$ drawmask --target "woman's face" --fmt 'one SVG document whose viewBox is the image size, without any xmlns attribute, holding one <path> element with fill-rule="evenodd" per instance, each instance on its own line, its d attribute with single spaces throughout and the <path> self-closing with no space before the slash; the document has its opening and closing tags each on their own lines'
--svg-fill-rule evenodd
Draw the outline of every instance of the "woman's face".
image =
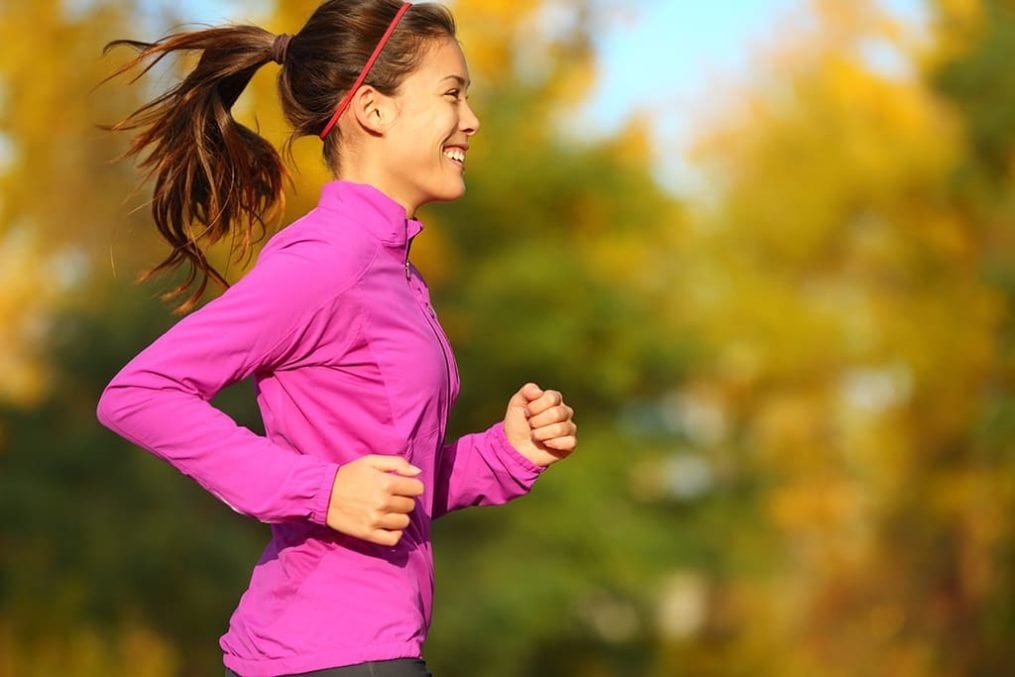
<svg viewBox="0 0 1015 677">
<path fill-rule="evenodd" d="M 479 121 L 466 100 L 466 92 L 470 83 L 468 68 L 462 50 L 455 39 L 449 37 L 435 42 L 426 52 L 418 68 L 405 78 L 394 100 L 396 113 L 394 124 L 388 129 L 385 147 L 387 183 L 386 192 L 408 208 L 410 215 L 420 205 L 435 201 L 449 201 L 461 197 L 465 193 L 464 168 L 470 138 L 479 128 Z"/>
</svg>

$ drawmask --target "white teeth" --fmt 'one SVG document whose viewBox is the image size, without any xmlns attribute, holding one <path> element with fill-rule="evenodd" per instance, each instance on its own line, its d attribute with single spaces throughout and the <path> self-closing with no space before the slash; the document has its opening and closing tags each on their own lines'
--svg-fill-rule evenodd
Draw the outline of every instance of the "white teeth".
<svg viewBox="0 0 1015 677">
<path fill-rule="evenodd" d="M 461 149 L 455 148 L 449 148 L 444 150 L 444 155 L 450 159 L 464 164 L 465 157 L 465 153 Z"/>
</svg>

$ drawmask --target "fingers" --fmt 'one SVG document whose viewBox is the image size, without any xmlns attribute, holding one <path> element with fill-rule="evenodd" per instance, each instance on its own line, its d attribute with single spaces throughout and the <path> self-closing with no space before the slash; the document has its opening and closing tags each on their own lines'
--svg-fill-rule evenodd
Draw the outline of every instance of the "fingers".
<svg viewBox="0 0 1015 677">
<path fill-rule="evenodd" d="M 370 520 L 367 532 L 360 537 L 375 544 L 391 547 L 395 546 L 400 541 L 405 529 L 409 527 L 411 520 L 410 514 L 415 507 L 415 503 L 412 499 L 401 497 L 392 497 L 384 510 L 375 511 Z"/>
<path fill-rule="evenodd" d="M 549 408 L 536 415 L 532 415 L 529 421 L 530 426 L 536 428 L 562 422 L 570 421 L 574 413 L 573 409 L 565 404 L 560 404 Z"/>
<path fill-rule="evenodd" d="M 516 450 L 535 464 L 546 467 L 570 455 L 577 448 L 577 425 L 573 422 L 574 410 L 564 402 L 564 398 L 560 391 L 543 389 L 533 383 L 527 383 L 511 399 L 505 421 L 505 432 L 509 441 Z"/>
<path fill-rule="evenodd" d="M 373 531 L 366 535 L 362 536 L 363 540 L 380 545 L 389 547 L 393 547 L 398 544 L 403 534 L 403 530 L 387 530 L 379 529 Z"/>
<path fill-rule="evenodd" d="M 553 424 L 534 428 L 532 432 L 532 438 L 537 441 L 544 442 L 557 438 L 576 436 L 577 426 L 571 421 Z"/>
<path fill-rule="evenodd" d="M 535 401 L 529 404 L 530 417 L 528 422 L 531 428 L 531 437 L 534 441 L 542 443 L 547 447 L 559 451 L 571 451 L 576 447 L 577 427 L 573 420 L 574 410 L 569 406 L 563 403 L 563 397 L 558 391 L 548 390 Z M 537 413 L 531 413 L 538 408 L 543 408 Z"/>
<path fill-rule="evenodd" d="M 401 456 L 387 455 L 368 455 L 361 458 L 360 461 L 375 470 L 388 473 L 396 473 L 384 479 L 381 483 L 380 489 L 389 494 L 414 497 L 424 494 L 424 484 L 419 480 L 414 478 L 422 472 L 420 468 L 414 466 Z"/>
<path fill-rule="evenodd" d="M 531 382 L 524 385 L 519 392 L 524 396 L 527 402 L 533 401 L 543 395 L 544 391 L 536 384 Z"/>
<path fill-rule="evenodd" d="M 577 437 L 574 435 L 568 435 L 547 440 L 543 444 L 547 447 L 557 451 L 570 453 L 576 449 L 577 445 Z"/>
<path fill-rule="evenodd" d="M 557 390 L 544 390 L 534 383 L 527 383 L 510 399 L 509 406 L 521 406 L 525 408 L 527 417 L 536 417 L 556 407 L 565 407 L 548 418 L 534 423 L 532 425 L 542 425 L 547 422 L 555 422 L 565 420 L 574 414 L 572 410 L 564 405 L 563 395 Z"/>
<path fill-rule="evenodd" d="M 530 417 L 536 416 L 546 411 L 563 403 L 563 396 L 559 391 L 553 390 L 547 390 L 542 392 L 539 396 L 529 401 L 526 408 Z"/>
<path fill-rule="evenodd" d="M 399 513 L 385 513 L 377 516 L 373 525 L 376 530 L 400 531 L 406 529 L 410 523 L 410 518 L 407 514 Z"/>
<path fill-rule="evenodd" d="M 395 513 L 408 514 L 412 512 L 415 507 L 416 503 L 414 499 L 403 496 L 390 496 L 381 509 L 390 513 Z"/>
<path fill-rule="evenodd" d="M 366 455 L 339 467 L 333 486 L 326 521 L 329 527 L 348 535 L 381 545 L 392 546 L 398 543 L 404 530 L 409 526 L 418 497 L 424 495 L 425 485 L 416 477 L 422 471 L 400 456 Z"/>
<path fill-rule="evenodd" d="M 516 407 L 526 409 L 528 404 L 532 401 L 539 398 L 543 394 L 543 390 L 537 385 L 533 383 L 525 383 L 510 399 L 508 404 L 509 408 Z"/>
<path fill-rule="evenodd" d="M 417 497 L 423 495 L 425 489 L 423 484 L 420 480 L 412 478 L 406 478 L 393 475 L 382 484 L 382 490 L 394 496 Z"/>
<path fill-rule="evenodd" d="M 375 454 L 362 457 L 361 461 L 374 469 L 386 472 L 392 472 L 409 477 L 414 477 L 422 472 L 420 469 L 412 465 L 403 457 L 396 455 L 385 455 Z"/>
</svg>

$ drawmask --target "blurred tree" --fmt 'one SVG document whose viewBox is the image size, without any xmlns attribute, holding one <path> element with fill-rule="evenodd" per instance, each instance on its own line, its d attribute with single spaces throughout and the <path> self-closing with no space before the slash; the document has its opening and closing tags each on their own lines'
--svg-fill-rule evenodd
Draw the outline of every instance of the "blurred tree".
<svg viewBox="0 0 1015 677">
<path fill-rule="evenodd" d="M 5 318 L 0 328 L 0 402 L 28 404 L 41 402 L 54 376 L 43 352 L 51 312 L 86 280 L 95 265 L 108 264 L 117 254 L 110 246 L 116 232 L 129 231 L 130 220 L 124 219 L 123 204 L 136 180 L 129 167 L 111 164 L 116 145 L 95 124 L 114 120 L 129 103 L 137 100 L 136 93 L 111 89 L 96 97 L 92 91 L 110 66 L 98 58 L 104 40 L 124 25 L 125 3 L 89 2 L 87 10 L 71 10 L 57 0 L 8 0 L 0 6 L 0 156 L 0 313 Z"/>
<path fill-rule="evenodd" d="M 114 121 L 138 105 L 146 90 L 121 86 L 96 87 L 124 54 L 101 58 L 102 47 L 109 39 L 138 34 L 142 11 L 129 2 L 11 1 L 0 3 L 0 322 L 0 549 L 0 675 L 202 674 L 219 662 L 215 641 L 244 583 L 243 577 L 264 536 L 186 482 L 168 479 L 166 466 L 132 449 L 96 424 L 94 410 L 100 388 L 131 355 L 168 325 L 169 315 L 152 301 L 156 291 L 133 287 L 132 278 L 153 259 L 152 238 L 136 172 L 124 163 L 112 163 L 125 142 L 96 128 Z"/>
<path fill-rule="evenodd" d="M 968 665 L 980 675 L 1000 671 L 1014 662 L 1012 646 L 1015 633 L 1015 528 L 1010 516 L 1015 512 L 1015 73 L 1010 65 L 1015 54 L 1015 4 L 1009 0 L 985 0 L 975 3 L 935 2 L 937 50 L 929 55 L 927 71 L 933 84 L 956 108 L 964 124 L 967 151 L 952 178 L 949 200 L 976 228 L 977 253 L 974 263 L 979 280 L 997 292 L 1002 308 L 999 325 L 991 343 L 997 357 L 980 393 L 981 406 L 965 438 L 969 469 L 953 492 L 949 507 L 962 528 L 958 529 L 960 586 L 967 599 L 956 622 L 964 624 L 958 637 Z M 979 514 L 988 504 L 987 514 L 1000 513 L 1000 524 Z"/>
<path fill-rule="evenodd" d="M 743 540 L 743 529 L 728 523 L 730 568 L 745 572 L 719 583 L 708 631 L 692 644 L 675 640 L 659 674 L 866 675 L 1000 674 L 1012 662 L 1012 544 L 1011 377 L 1010 298 L 998 278 L 1010 278 L 1010 229 L 984 211 L 983 192 L 955 191 L 969 165 L 1011 168 L 1011 153 L 999 145 L 1011 130 L 996 123 L 1011 104 L 1010 71 L 1000 54 L 1011 54 L 1010 29 L 995 11 L 985 35 L 961 26 L 985 64 L 963 63 L 957 35 L 949 35 L 944 82 L 975 82 L 965 107 L 983 114 L 982 124 L 962 118 L 928 86 L 907 34 L 873 2 L 815 2 L 815 22 L 774 53 L 758 87 L 745 91 L 739 113 L 719 122 L 697 151 L 716 188 L 715 209 L 704 214 L 681 285 L 690 326 L 705 336 L 713 358 L 691 377 L 688 398 L 707 393 L 727 421 L 735 472 L 757 488 L 755 509 L 770 540 Z M 941 3 L 965 10 L 976 3 Z"/>
<path fill-rule="evenodd" d="M 99 389 L 131 355 L 169 326 L 168 310 L 151 300 L 151 293 L 125 283 L 115 290 L 115 304 L 61 313 L 49 352 L 52 367 L 60 376 L 59 385 L 43 404 L 28 410 L 0 409 L 8 430 L 0 460 L 0 514 L 15 516 L 0 527 L 0 626 L 8 625 L 10 644 L 5 652 L 0 632 L 0 654 L 15 662 L 10 675 L 206 674 L 218 671 L 221 658 L 216 642 L 246 582 L 251 565 L 267 538 L 262 527 L 231 512 L 156 458 L 141 453 L 96 424 L 93 413 Z M 259 423 L 248 405 L 249 393 L 244 385 L 223 393 L 216 402 L 244 424 L 257 430 Z M 135 649 L 139 643 L 154 650 L 142 663 Z"/>
</svg>

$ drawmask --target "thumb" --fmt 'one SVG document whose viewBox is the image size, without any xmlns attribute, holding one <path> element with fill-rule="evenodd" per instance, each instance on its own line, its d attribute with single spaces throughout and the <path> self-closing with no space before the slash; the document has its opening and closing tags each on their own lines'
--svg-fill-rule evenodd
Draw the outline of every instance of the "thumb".
<svg viewBox="0 0 1015 677">
<path fill-rule="evenodd" d="M 542 392 L 535 384 L 529 383 L 524 386 L 510 398 L 504 419 L 505 432 L 512 443 L 517 445 L 528 439 L 531 430 L 528 420 L 528 413 L 527 406 L 530 400 L 539 396 L 533 392 Z"/>
<path fill-rule="evenodd" d="M 395 455 L 371 455 L 364 458 L 368 466 L 383 472 L 393 472 L 403 476 L 413 477 L 421 473 L 421 469 L 409 463 L 405 458 Z"/>
<path fill-rule="evenodd" d="M 520 407 L 525 408 L 529 402 L 539 398 L 545 392 L 536 384 L 530 382 L 521 387 L 511 398 L 508 407 Z"/>
<path fill-rule="evenodd" d="M 504 419 L 505 425 L 511 429 L 529 431 L 528 415 L 525 400 L 517 401 L 517 395 L 510 400 Z"/>
</svg>

